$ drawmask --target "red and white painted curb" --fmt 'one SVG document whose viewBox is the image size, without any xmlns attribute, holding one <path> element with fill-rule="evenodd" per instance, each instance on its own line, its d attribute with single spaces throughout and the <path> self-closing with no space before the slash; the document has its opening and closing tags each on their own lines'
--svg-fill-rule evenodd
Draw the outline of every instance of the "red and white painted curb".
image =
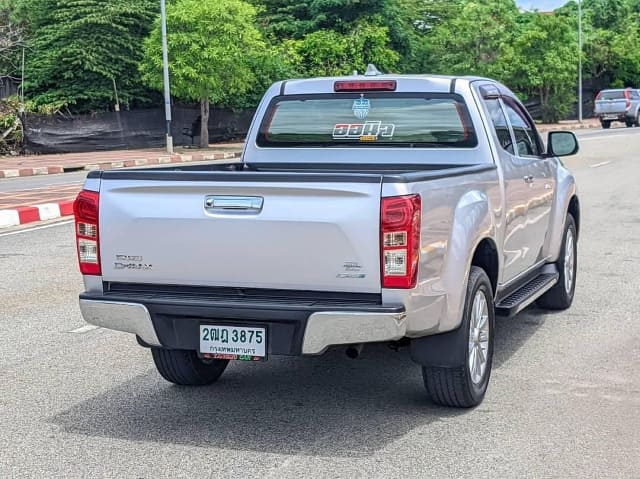
<svg viewBox="0 0 640 479">
<path fill-rule="evenodd" d="M 17 226 L 28 223 L 54 219 L 73 215 L 73 200 L 67 200 L 65 201 L 40 204 L 40 205 L 20 207 L 13 209 L 0 210 L 0 228 L 4 228 L 8 227 Z"/>
<path fill-rule="evenodd" d="M 63 166 L 44 166 L 42 167 L 34 167 L 14 169 L 0 169 L 0 178 L 6 178 L 24 176 L 33 176 L 40 175 L 57 174 L 65 172 Z"/>
</svg>

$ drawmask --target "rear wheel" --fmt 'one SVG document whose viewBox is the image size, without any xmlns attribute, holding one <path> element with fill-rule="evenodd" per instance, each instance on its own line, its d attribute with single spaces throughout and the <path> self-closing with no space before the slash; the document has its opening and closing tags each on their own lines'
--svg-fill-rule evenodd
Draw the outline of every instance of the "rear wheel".
<svg viewBox="0 0 640 479">
<path fill-rule="evenodd" d="M 228 365 L 229 360 L 206 360 L 199 358 L 195 351 L 183 350 L 176 350 L 160 348 L 152 348 L 151 350 L 153 359 L 156 367 L 161 376 L 166 380 L 177 385 L 194 386 L 211 384 L 218 380 Z"/>
<path fill-rule="evenodd" d="M 640 111 L 639 111 L 636 116 L 635 125 L 636 127 L 640 127 Z"/>
<path fill-rule="evenodd" d="M 556 263 L 559 273 L 559 279 L 557 284 L 537 300 L 537 305 L 545 309 L 558 310 L 568 309 L 572 303 L 575 290 L 577 267 L 577 235 L 575 221 L 570 213 L 567 217 L 563 239 L 563 244 L 559 259 Z"/>
<path fill-rule="evenodd" d="M 490 377 L 493 353 L 494 311 L 492 288 L 491 283 L 486 273 L 480 267 L 472 266 L 467 286 L 462 324 L 458 330 L 443 335 L 442 341 L 456 345 L 461 351 L 448 351 L 457 358 L 453 362 L 449 359 L 442 361 L 437 361 L 433 364 L 423 364 L 422 370 L 425 388 L 433 402 L 445 406 L 467 408 L 478 405 L 484 398 Z M 438 341 L 438 336 L 432 336 L 432 340 Z M 447 347 L 437 348 L 446 352 Z M 440 366 L 444 363 L 450 363 L 447 367 Z M 450 335 L 454 335 L 453 342 Z"/>
<path fill-rule="evenodd" d="M 601 120 L 601 125 L 603 129 L 609 129 L 611 125 L 611 121 L 607 120 Z"/>
<path fill-rule="evenodd" d="M 629 128 L 633 127 L 635 124 L 635 120 L 627 120 L 626 122 L 625 120 L 626 127 Z"/>
</svg>

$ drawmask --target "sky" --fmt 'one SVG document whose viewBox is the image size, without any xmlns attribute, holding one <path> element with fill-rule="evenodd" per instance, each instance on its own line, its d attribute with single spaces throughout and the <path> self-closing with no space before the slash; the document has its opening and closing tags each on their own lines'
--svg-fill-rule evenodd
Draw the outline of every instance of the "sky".
<svg viewBox="0 0 640 479">
<path fill-rule="evenodd" d="M 550 11 L 555 9 L 565 4 L 567 0 L 516 0 L 517 6 L 527 9 L 536 9 L 542 11 Z"/>
</svg>

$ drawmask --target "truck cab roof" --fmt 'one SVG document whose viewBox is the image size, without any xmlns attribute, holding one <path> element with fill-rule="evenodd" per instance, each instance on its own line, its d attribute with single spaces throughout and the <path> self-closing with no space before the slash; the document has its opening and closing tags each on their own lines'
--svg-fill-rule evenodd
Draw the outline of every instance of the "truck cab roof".
<svg viewBox="0 0 640 479">
<path fill-rule="evenodd" d="M 467 84 L 476 81 L 484 81 L 497 84 L 507 89 L 493 80 L 472 76 L 458 76 L 423 74 L 381 74 L 377 75 L 356 75 L 287 80 L 280 82 L 280 95 L 323 93 L 333 93 L 335 82 L 378 81 L 395 81 L 397 85 L 395 92 L 414 92 L 418 91 L 439 92 L 455 92 L 455 88 L 458 83 Z"/>
</svg>

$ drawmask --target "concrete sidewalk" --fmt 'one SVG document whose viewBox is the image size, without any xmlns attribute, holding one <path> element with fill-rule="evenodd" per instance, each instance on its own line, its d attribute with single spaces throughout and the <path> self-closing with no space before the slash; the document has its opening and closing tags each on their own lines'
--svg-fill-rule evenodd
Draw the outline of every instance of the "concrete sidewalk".
<svg viewBox="0 0 640 479">
<path fill-rule="evenodd" d="M 171 156 L 161 149 L 108 151 L 51 155 L 39 155 L 8 157 L 0 157 L 0 179 L 12 177 L 54 174 L 82 170 L 98 170 L 186 162 L 229 159 L 238 158 L 242 150 L 243 143 L 228 143 L 224 144 L 217 144 L 207 150 L 198 150 L 180 149 Z"/>
</svg>

